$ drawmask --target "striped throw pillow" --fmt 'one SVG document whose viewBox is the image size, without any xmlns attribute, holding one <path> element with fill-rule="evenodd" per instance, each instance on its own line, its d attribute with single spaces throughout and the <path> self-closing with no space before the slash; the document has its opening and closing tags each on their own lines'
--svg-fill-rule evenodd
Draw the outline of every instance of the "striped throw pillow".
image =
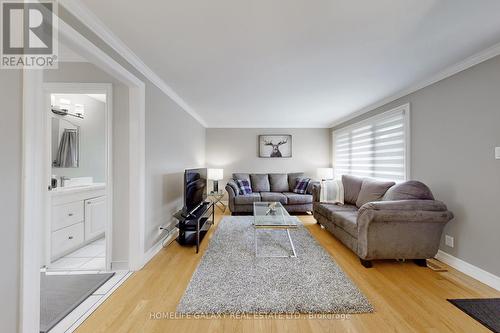
<svg viewBox="0 0 500 333">
<path fill-rule="evenodd" d="M 236 180 L 236 181 L 238 185 L 240 194 L 242 195 L 251 194 L 253 193 L 252 190 L 249 180 L 241 179 Z"/>
<path fill-rule="evenodd" d="M 301 194 L 305 194 L 310 181 L 310 178 L 297 178 L 295 187 L 293 190 L 294 193 Z"/>
</svg>

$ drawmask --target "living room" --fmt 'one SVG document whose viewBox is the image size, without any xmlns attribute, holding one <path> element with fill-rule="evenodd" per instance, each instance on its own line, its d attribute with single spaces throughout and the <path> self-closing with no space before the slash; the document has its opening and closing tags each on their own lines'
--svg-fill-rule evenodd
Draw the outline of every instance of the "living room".
<svg viewBox="0 0 500 333">
<path fill-rule="evenodd" d="M 4 332 L 196 332 L 200 331 L 385 332 L 500 332 L 500 205 L 500 93 L 500 3 L 496 1 L 307 1 L 303 0 L 258 2 L 221 0 L 204 4 L 180 1 L 137 3 L 130 1 L 60 0 L 39 11 L 42 22 L 50 16 L 56 67 L 2 62 L 0 81 L 2 99 L 2 206 L 5 237 L 0 253 L 7 268 L 1 279 L 0 331 Z M 82 179 L 62 179 L 47 167 L 45 106 L 61 111 L 56 117 L 75 122 L 68 110 L 45 99 L 48 87 L 74 85 L 90 96 L 96 93 L 88 85 L 106 87 L 109 114 L 106 119 L 106 155 L 108 214 L 102 221 L 106 231 L 106 268 L 53 271 L 38 258 L 52 240 L 42 230 L 60 210 L 53 210 L 46 199 L 67 189 L 70 207 L 77 191 L 89 191 L 89 184 L 65 185 Z M 14 23 L 16 8 L 2 1 L 2 9 Z M 21 57 L 31 49 L 22 47 L 21 55 L 2 48 L 2 56 Z M 79 249 L 68 247 L 64 254 L 70 257 Z M 65 242 L 73 241 L 74 234 L 65 234 Z M 65 219 L 73 219 L 73 211 L 67 210 Z M 79 142 L 84 147 L 84 130 Z"/>
</svg>

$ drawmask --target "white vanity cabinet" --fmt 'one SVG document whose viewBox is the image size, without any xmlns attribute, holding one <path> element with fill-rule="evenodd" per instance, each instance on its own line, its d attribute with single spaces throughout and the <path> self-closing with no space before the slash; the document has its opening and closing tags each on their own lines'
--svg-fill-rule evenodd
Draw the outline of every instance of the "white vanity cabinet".
<svg viewBox="0 0 500 333">
<path fill-rule="evenodd" d="M 85 223 L 85 240 L 91 240 L 103 234 L 105 230 L 106 212 L 106 201 L 104 196 L 85 200 L 84 204 L 85 208 Z"/>
<path fill-rule="evenodd" d="M 52 208 L 50 232 L 50 260 L 53 261 L 63 256 L 104 235 L 106 222 L 106 204 L 105 189 L 104 185 L 92 185 L 87 187 L 77 188 L 60 188 L 52 192 Z"/>
</svg>

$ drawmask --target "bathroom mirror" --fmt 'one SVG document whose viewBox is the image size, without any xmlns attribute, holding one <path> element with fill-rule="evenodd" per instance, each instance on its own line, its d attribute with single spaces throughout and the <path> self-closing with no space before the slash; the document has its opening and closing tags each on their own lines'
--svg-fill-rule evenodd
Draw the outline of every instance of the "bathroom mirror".
<svg viewBox="0 0 500 333">
<path fill-rule="evenodd" d="M 51 146 L 53 167 L 62 168 L 79 168 L 79 158 L 80 160 L 79 151 L 80 127 L 65 119 L 57 117 L 52 117 L 51 128 L 52 132 L 51 141 Z"/>
</svg>

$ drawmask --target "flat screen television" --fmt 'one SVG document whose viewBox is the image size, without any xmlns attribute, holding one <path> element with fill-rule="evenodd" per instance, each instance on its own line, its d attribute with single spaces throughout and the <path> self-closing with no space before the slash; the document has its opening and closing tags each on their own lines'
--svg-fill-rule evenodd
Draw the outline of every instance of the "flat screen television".
<svg viewBox="0 0 500 333">
<path fill-rule="evenodd" d="M 183 209 L 184 213 L 189 214 L 196 210 L 206 199 L 207 195 L 207 168 L 199 168 L 197 169 L 189 169 L 185 170 L 184 177 L 184 207 Z"/>
</svg>

